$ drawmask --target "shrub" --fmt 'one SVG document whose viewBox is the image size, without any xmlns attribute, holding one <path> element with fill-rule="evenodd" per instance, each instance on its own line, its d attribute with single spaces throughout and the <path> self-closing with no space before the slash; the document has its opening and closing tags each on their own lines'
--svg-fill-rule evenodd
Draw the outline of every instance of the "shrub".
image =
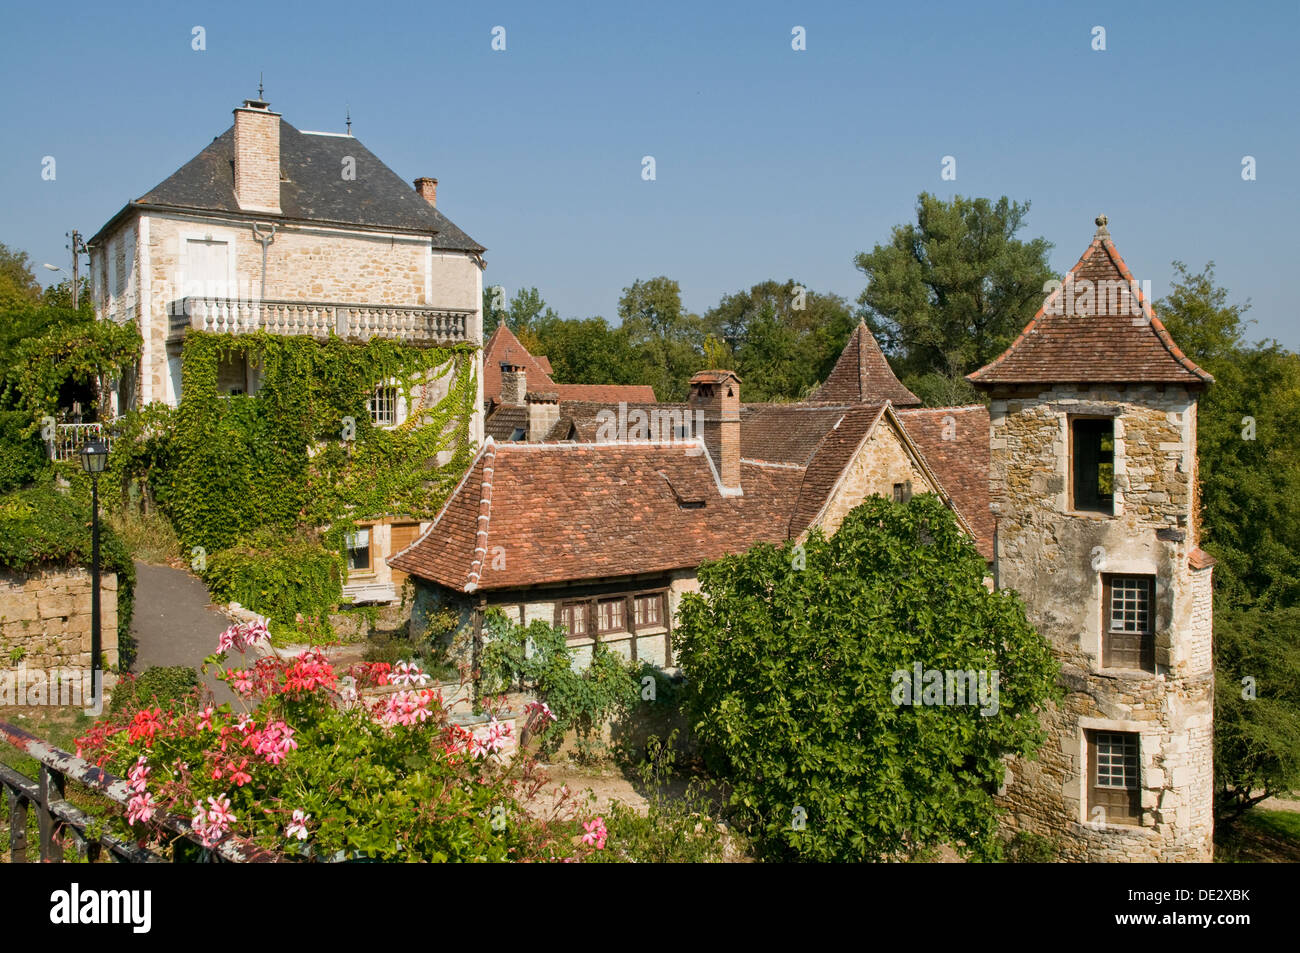
<svg viewBox="0 0 1300 953">
<path fill-rule="evenodd" d="M 341 601 L 345 566 L 341 555 L 327 549 L 318 541 L 300 537 L 279 539 L 268 533 L 261 533 L 240 545 L 209 555 L 203 577 L 215 599 L 222 602 L 236 602 L 285 626 L 293 626 L 299 613 L 306 619 L 320 620 Z"/>
<path fill-rule="evenodd" d="M 515 688 L 534 694 L 555 715 L 556 724 L 542 747 L 545 754 L 554 754 L 568 731 L 574 730 L 580 759 L 594 758 L 605 724 L 635 704 L 638 686 L 635 670 L 600 641 L 593 645 L 590 663 L 578 671 L 563 628 L 537 620 L 525 627 L 512 622 L 498 610 L 489 610 L 485 622 L 486 635 L 481 665 L 483 691 L 490 694 Z"/>
<path fill-rule="evenodd" d="M 44 445 L 37 434 L 30 432 L 31 419 L 26 413 L 12 411 L 0 411 L 0 493 L 9 491 L 36 481 L 48 471 L 49 463 Z"/>
<path fill-rule="evenodd" d="M 189 710 L 196 709 L 202 682 L 193 668 L 182 666 L 152 666 L 136 677 L 125 677 L 114 690 L 110 710 L 113 715 L 123 712 L 131 713 L 143 707 L 160 707 L 165 710 Z"/>
<path fill-rule="evenodd" d="M 1053 863 L 1059 859 L 1060 847 L 1059 842 L 1054 838 L 1019 830 L 1012 837 L 1006 847 L 1005 858 L 1010 863 Z"/>
<path fill-rule="evenodd" d="M 766 858 L 835 861 L 900 858 L 945 843 L 973 857 L 990 860 L 999 854 L 994 796 L 1004 775 L 1004 755 L 1031 756 L 1042 741 L 1035 709 L 1052 694 L 1056 668 L 1047 644 L 1028 623 L 1018 595 L 984 588 L 985 563 L 939 500 L 927 493 L 903 505 L 874 496 L 851 512 L 832 538 L 815 531 L 804 544 L 766 545 L 700 567 L 701 594 L 684 597 L 674 638 L 686 685 L 693 729 L 719 775 L 732 785 L 731 806 Z M 945 692 L 909 698 L 915 668 L 983 673 L 993 703 L 945 704 Z"/>
</svg>

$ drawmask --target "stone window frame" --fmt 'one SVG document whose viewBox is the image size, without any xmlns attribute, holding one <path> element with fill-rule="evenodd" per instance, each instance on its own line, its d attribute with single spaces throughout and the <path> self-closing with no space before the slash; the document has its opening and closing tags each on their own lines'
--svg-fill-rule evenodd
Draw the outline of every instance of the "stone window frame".
<svg viewBox="0 0 1300 953">
<path fill-rule="evenodd" d="M 1148 556 L 1107 556 L 1092 566 L 1090 599 L 1094 610 L 1085 614 L 1085 625 L 1079 636 L 1080 650 L 1089 657 L 1090 670 L 1095 674 L 1111 677 L 1142 679 L 1167 679 L 1169 666 L 1159 661 L 1160 651 L 1161 619 L 1173 619 L 1175 593 L 1167 579 L 1162 579 L 1158 569 L 1158 556 L 1154 553 Z M 1152 579 L 1151 621 L 1153 648 L 1153 669 L 1105 667 L 1105 640 L 1107 632 L 1106 576 L 1144 576 Z"/>
<path fill-rule="evenodd" d="M 1143 824 L 1151 809 L 1142 803 L 1147 789 L 1146 784 L 1154 767 L 1154 753 L 1158 750 L 1160 738 L 1156 730 L 1158 726 L 1145 722 L 1089 717 L 1079 717 L 1075 730 L 1077 770 L 1073 780 L 1077 786 L 1078 808 L 1077 822 L 1087 829 L 1111 835 L 1136 835 L 1146 837 L 1158 836 L 1153 826 Z M 1089 734 L 1096 732 L 1122 733 L 1138 736 L 1138 793 L 1140 814 L 1136 824 L 1095 823 L 1090 815 L 1091 779 L 1092 775 L 1089 754 Z"/>
<path fill-rule="evenodd" d="M 1060 491 L 1057 495 L 1058 512 L 1074 518 L 1107 521 L 1115 520 L 1125 514 L 1124 494 L 1121 484 L 1121 475 L 1125 473 L 1124 407 L 1108 402 L 1079 399 L 1072 403 L 1052 402 L 1051 409 L 1058 417 L 1058 454 L 1053 473 L 1060 481 Z M 1113 419 L 1113 512 L 1109 514 L 1072 508 L 1072 486 L 1073 454 L 1071 421 L 1078 418 Z"/>
</svg>

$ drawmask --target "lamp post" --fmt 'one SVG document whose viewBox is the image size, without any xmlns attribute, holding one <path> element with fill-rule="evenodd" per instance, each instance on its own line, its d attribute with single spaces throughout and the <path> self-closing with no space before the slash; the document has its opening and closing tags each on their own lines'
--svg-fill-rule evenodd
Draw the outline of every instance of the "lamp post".
<svg viewBox="0 0 1300 953">
<path fill-rule="evenodd" d="M 91 605 L 91 672 L 93 699 L 92 706 L 97 707 L 101 704 L 102 676 L 100 672 L 101 642 L 100 544 L 97 488 L 99 477 L 106 467 L 108 447 L 102 440 L 96 439 L 85 444 L 80 452 L 81 466 L 92 479 L 92 582 Z"/>
</svg>

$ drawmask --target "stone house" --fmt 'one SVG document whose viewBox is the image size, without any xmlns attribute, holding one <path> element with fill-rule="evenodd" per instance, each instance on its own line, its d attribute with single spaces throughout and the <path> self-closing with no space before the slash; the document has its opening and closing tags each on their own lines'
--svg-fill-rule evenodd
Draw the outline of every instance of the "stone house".
<svg viewBox="0 0 1300 953">
<path fill-rule="evenodd" d="M 427 532 L 389 561 L 416 580 L 415 625 L 445 606 L 458 612 L 476 652 L 484 610 L 495 606 L 523 624 L 538 619 L 564 626 L 580 660 L 599 639 L 626 657 L 671 667 L 673 622 L 682 594 L 696 590 L 699 563 L 764 542 L 799 540 L 815 527 L 833 533 L 849 510 L 874 493 L 903 500 L 915 492 L 935 492 L 951 507 L 990 567 L 989 585 L 1015 588 L 1061 665 L 1065 701 L 1043 713 L 1049 737 L 1038 760 L 1012 763 L 1002 800 L 1012 827 L 1058 839 L 1064 859 L 1198 861 L 1212 856 L 1213 699 L 1211 557 L 1199 549 L 1196 501 L 1196 406 L 1211 377 L 1181 353 L 1135 283 L 1101 220 L 1090 247 L 1006 353 L 968 378 L 989 395 L 990 405 L 927 409 L 896 379 L 866 326 L 858 327 L 826 382 L 809 401 L 795 404 L 743 404 L 740 379 L 728 370 L 697 373 L 686 405 L 560 400 L 558 394 L 537 394 L 554 423 L 547 432 L 527 399 L 516 435 L 501 443 L 491 432 L 473 465 Z M 534 371 L 522 357 L 502 369 L 505 386 L 532 397 L 521 381 Z"/>
<path fill-rule="evenodd" d="M 990 395 L 990 505 L 995 524 L 994 573 L 997 586 L 1017 589 L 1026 602 L 1030 621 L 1050 643 L 1061 665 L 1064 701 L 1044 714 L 1049 737 L 1037 761 L 1014 764 L 1002 798 L 1014 827 L 1059 839 L 1066 859 L 1097 861 L 1204 861 L 1212 858 L 1213 763 L 1212 558 L 1198 548 L 1196 423 L 1198 396 L 1214 378 L 1183 355 L 1151 308 L 1111 240 L 1103 215 L 1091 245 L 1015 342 L 998 358 L 968 378 Z"/>
<path fill-rule="evenodd" d="M 378 336 L 418 345 L 481 344 L 483 247 L 454 224 L 437 207 L 437 179 L 419 178 L 410 186 L 350 134 L 298 131 L 259 97 L 234 109 L 234 124 L 158 185 L 124 205 L 88 243 L 94 305 L 100 319 L 137 322 L 144 341 L 137 368 L 114 385 L 109 401 L 113 416 L 158 401 L 175 407 L 181 399 L 183 339 L 188 328 L 241 335 L 255 331 L 361 341 Z M 362 601 L 391 598 L 399 581 L 383 561 L 393 544 L 405 545 L 422 526 L 395 516 L 364 528 L 353 541 L 348 593 Z M 374 424 L 399 427 L 411 411 L 398 387 L 381 384 L 368 403 Z M 220 368 L 218 386 L 223 394 L 256 393 L 260 370 L 245 357 L 235 357 Z M 483 438 L 481 346 L 472 363 L 479 393 L 469 437 L 477 445 Z M 436 404 L 454 380 L 448 375 L 414 389 L 412 400 Z"/>
<path fill-rule="evenodd" d="M 815 527 L 832 533 L 851 509 L 872 493 L 904 499 L 913 493 L 934 492 L 947 502 L 986 557 L 992 554 L 991 520 L 987 518 L 988 417 L 983 405 L 932 410 L 895 406 L 891 396 L 911 405 L 919 402 L 896 379 L 864 324 L 855 332 L 816 400 L 795 404 L 743 404 L 739 377 L 727 370 L 703 371 L 693 377 L 685 405 L 557 401 L 562 416 L 545 439 L 498 440 L 491 433 L 470 469 L 426 534 L 388 562 L 415 578 L 414 631 L 439 609 L 451 608 L 465 621 L 469 652 L 477 649 L 483 611 L 495 606 L 523 624 L 539 619 L 566 627 L 577 659 L 584 660 L 597 640 L 629 659 L 673 666 L 672 625 L 683 593 L 699 590 L 695 574 L 701 562 L 767 542 L 778 544 L 803 537 Z M 927 461 L 932 457 L 953 463 L 947 478 L 939 476 Z M 673 422 L 670 427 L 655 426 L 656 414 Z"/>
</svg>

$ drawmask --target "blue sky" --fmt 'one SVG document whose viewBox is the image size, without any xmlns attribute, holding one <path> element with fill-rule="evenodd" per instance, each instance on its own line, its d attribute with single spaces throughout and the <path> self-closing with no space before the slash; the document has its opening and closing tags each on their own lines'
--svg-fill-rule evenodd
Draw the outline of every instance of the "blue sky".
<svg viewBox="0 0 1300 953">
<path fill-rule="evenodd" d="M 36 262 L 67 263 L 64 233 L 74 226 L 91 235 L 120 207 L 173 172 L 231 124 L 231 109 L 255 92 L 260 69 L 272 107 L 300 129 L 341 131 L 350 105 L 355 135 L 403 177 L 437 176 L 440 209 L 488 248 L 486 281 L 513 290 L 534 284 L 563 316 L 616 315 L 617 297 L 634 279 L 666 274 L 680 282 L 686 307 L 703 312 L 722 296 L 767 278 L 790 279 L 855 299 L 864 285 L 853 255 L 887 239 L 892 225 L 911 220 L 920 191 L 1032 200 L 1025 237 L 1042 235 L 1054 244 L 1053 267 L 1070 268 L 1090 239 L 1100 211 L 1135 276 L 1163 295 L 1176 258 L 1198 269 L 1211 258 L 1234 300 L 1253 300 L 1251 337 L 1270 336 L 1300 350 L 1294 282 L 1300 200 L 1300 127 L 1296 115 L 1300 3 L 883 4 L 753 3 L 552 4 L 320 3 L 21 5 L 6 9 L 0 73 L 7 96 L 0 162 L 0 242 L 28 250 Z M 956 182 L 939 178 L 944 155 L 957 158 Z M 41 158 L 56 156 L 57 180 L 41 180 Z M 492 28 L 506 27 L 506 51 L 491 50 Z M 791 50 L 791 29 L 806 28 L 807 50 Z M 1243 182 L 1240 163 L 1254 155 L 1258 179 Z M 1106 28 L 1106 51 L 1091 49 L 1093 26 Z M 644 155 L 656 158 L 656 181 L 640 177 Z M 190 49 L 195 25 L 206 30 L 206 50 Z"/>
</svg>

